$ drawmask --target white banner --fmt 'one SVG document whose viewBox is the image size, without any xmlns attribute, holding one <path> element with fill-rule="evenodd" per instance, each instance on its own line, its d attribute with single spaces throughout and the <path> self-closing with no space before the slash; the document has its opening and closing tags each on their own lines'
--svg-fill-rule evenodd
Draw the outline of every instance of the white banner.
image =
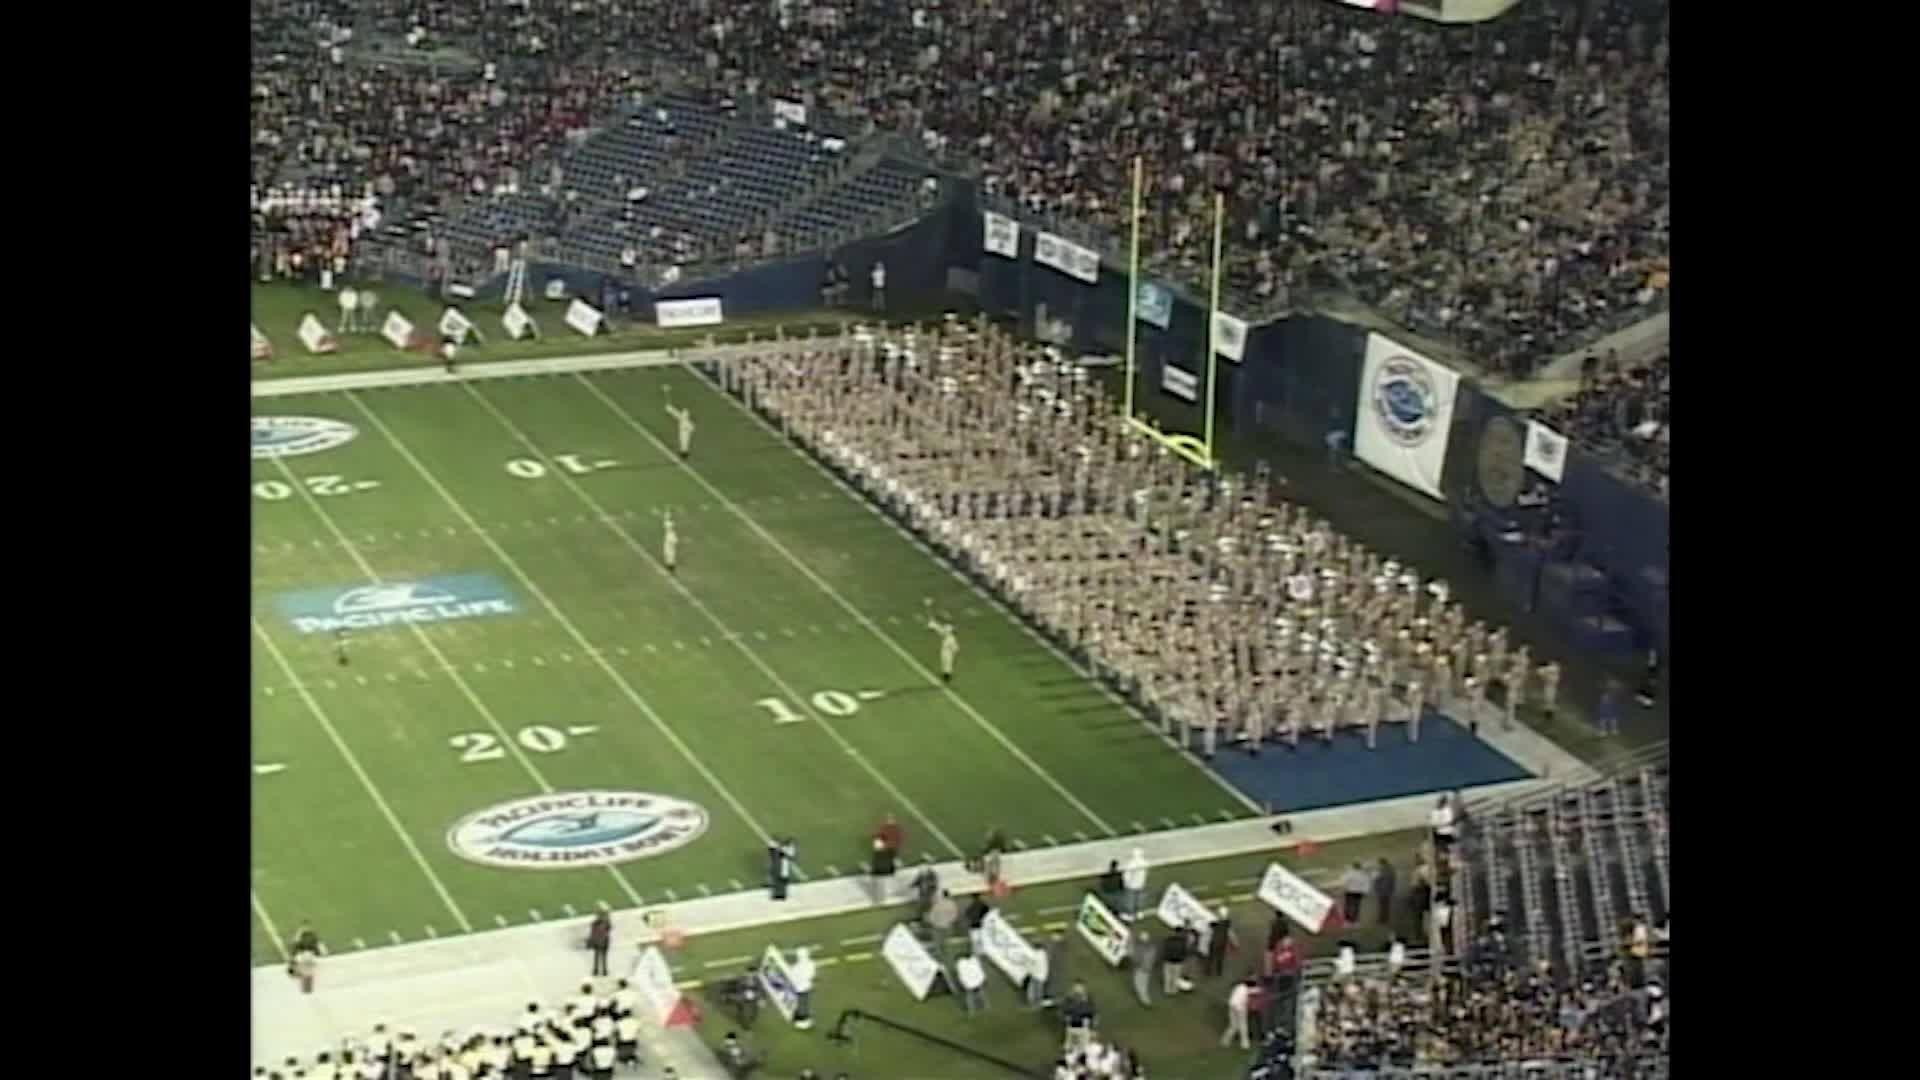
<svg viewBox="0 0 1920 1080">
<path fill-rule="evenodd" d="M 1163 366 L 1162 386 L 1164 391 L 1190 402 L 1198 402 L 1198 378 L 1196 374 L 1175 366 L 1167 361 Z"/>
<path fill-rule="evenodd" d="M 268 338 L 261 332 L 257 326 L 250 324 L 252 361 L 259 361 L 271 359 L 274 351 Z"/>
<path fill-rule="evenodd" d="M 1245 321 L 1224 312 L 1215 312 L 1213 318 L 1214 349 L 1220 356 L 1237 363 L 1243 360 L 1248 327 Z"/>
<path fill-rule="evenodd" d="M 334 352 L 337 348 L 337 343 L 333 336 L 318 319 L 315 314 L 305 313 L 297 331 L 298 336 L 308 352 L 317 354 Z"/>
<path fill-rule="evenodd" d="M 983 211 L 984 231 L 983 244 L 985 252 L 1009 258 L 1017 258 L 1021 225 L 1013 219 L 988 211 Z"/>
<path fill-rule="evenodd" d="M 517 340 L 529 333 L 538 336 L 538 327 L 519 302 L 515 301 L 505 310 L 502 320 L 503 327 L 510 336 Z"/>
<path fill-rule="evenodd" d="M 394 348 L 404 350 L 408 348 L 412 341 L 414 330 L 413 324 L 396 310 L 389 312 L 383 324 L 381 335 L 392 344 Z"/>
<path fill-rule="evenodd" d="M 1523 464 L 1556 484 L 1562 481 L 1567 458 L 1568 440 L 1553 429 L 1537 421 L 1529 420 L 1524 445 Z"/>
<path fill-rule="evenodd" d="M 1079 932 L 1089 945 L 1111 965 L 1117 967 L 1127 957 L 1129 944 L 1128 928 L 1094 893 L 1087 893 L 1075 923 Z"/>
<path fill-rule="evenodd" d="M 555 277 L 548 280 L 544 287 L 544 297 L 551 301 L 557 301 L 566 298 L 567 285 L 563 278 Z"/>
<path fill-rule="evenodd" d="M 1440 486 L 1459 378 L 1455 371 L 1401 346 L 1379 333 L 1371 333 L 1367 341 L 1355 423 L 1354 452 L 1360 460 L 1413 488 L 1437 499 L 1445 499 Z"/>
<path fill-rule="evenodd" d="M 665 1026 L 678 1006 L 682 994 L 676 985 L 670 969 L 658 947 L 650 945 L 643 950 L 631 976 L 634 987 L 651 1011 L 655 1022 Z"/>
<path fill-rule="evenodd" d="M 984 953 L 1017 987 L 1024 985 L 1028 978 L 1043 976 L 1046 961 L 1043 951 L 1029 943 L 996 909 L 986 915 L 981 925 L 981 942 Z"/>
<path fill-rule="evenodd" d="M 716 297 L 655 301 L 656 324 L 663 328 L 674 328 L 717 325 L 723 322 L 722 300 Z"/>
<path fill-rule="evenodd" d="M 916 1000 L 924 1001 L 935 984 L 943 978 L 943 969 L 905 924 L 895 924 L 885 937 L 882 946 L 882 955 Z"/>
<path fill-rule="evenodd" d="M 770 944 L 766 948 L 758 970 L 758 977 L 765 995 L 776 1007 L 785 1019 L 792 1023 L 798 1004 L 798 996 L 793 987 L 788 967 L 778 948 Z"/>
<path fill-rule="evenodd" d="M 438 327 L 442 336 L 454 339 L 456 343 L 464 343 L 470 334 L 477 335 L 477 327 L 462 313 L 455 306 L 446 308 L 438 323 Z"/>
<path fill-rule="evenodd" d="M 1314 886 L 1277 863 L 1271 863 L 1265 871 L 1257 894 L 1259 898 L 1312 933 L 1320 932 L 1333 908 L 1333 900 Z"/>
<path fill-rule="evenodd" d="M 591 337 L 601 329 L 603 317 L 600 311 L 576 297 L 570 303 L 564 319 L 567 324 L 585 336 Z"/>
<path fill-rule="evenodd" d="M 1214 914 L 1179 884 L 1173 883 L 1167 887 L 1155 913 L 1161 922 L 1171 928 L 1190 927 L 1204 933 L 1214 920 Z"/>
<path fill-rule="evenodd" d="M 775 99 L 772 104 L 772 111 L 775 117 L 790 124 L 803 126 L 807 124 L 808 113 L 804 104 L 797 102 Z"/>
<path fill-rule="evenodd" d="M 1082 247 L 1056 235 L 1042 231 L 1036 233 L 1035 262 L 1051 267 L 1090 284 L 1098 282 L 1100 260 L 1097 253 L 1091 249 Z"/>
</svg>

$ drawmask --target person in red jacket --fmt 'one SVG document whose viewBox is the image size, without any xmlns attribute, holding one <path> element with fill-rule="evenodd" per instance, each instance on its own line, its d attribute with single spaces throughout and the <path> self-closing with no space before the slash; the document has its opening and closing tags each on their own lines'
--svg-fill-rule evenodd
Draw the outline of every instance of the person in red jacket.
<svg viewBox="0 0 1920 1080">
<path fill-rule="evenodd" d="M 902 853 L 904 842 L 904 830 L 891 813 L 884 816 L 882 822 L 876 830 L 875 837 L 886 849 L 893 853 L 897 862 Z"/>
</svg>

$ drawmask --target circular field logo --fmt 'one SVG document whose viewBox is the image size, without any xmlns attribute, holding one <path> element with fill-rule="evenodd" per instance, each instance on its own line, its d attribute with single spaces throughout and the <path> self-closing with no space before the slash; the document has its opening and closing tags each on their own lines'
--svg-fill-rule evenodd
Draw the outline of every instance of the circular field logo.
<svg viewBox="0 0 1920 1080">
<path fill-rule="evenodd" d="M 309 454 L 335 448 L 357 437 L 358 429 L 347 422 L 318 417 L 282 416 L 278 417 L 252 417 L 251 422 L 251 443 L 253 460 L 268 459 Z"/>
<path fill-rule="evenodd" d="M 705 809 L 694 803 L 669 796 L 627 791 L 581 791 L 524 797 L 480 810 L 461 819 L 448 832 L 449 848 L 470 861 L 497 867 L 542 870 L 612 865 L 665 854 L 691 843 L 705 832 L 710 818 Z"/>
</svg>

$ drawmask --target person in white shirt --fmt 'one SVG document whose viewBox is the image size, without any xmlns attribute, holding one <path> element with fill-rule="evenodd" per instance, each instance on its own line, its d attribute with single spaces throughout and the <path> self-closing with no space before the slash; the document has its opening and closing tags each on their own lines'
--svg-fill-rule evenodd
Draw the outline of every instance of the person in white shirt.
<svg viewBox="0 0 1920 1080">
<path fill-rule="evenodd" d="M 1354 947 L 1349 943 L 1342 943 L 1337 954 L 1335 964 L 1335 974 L 1338 979 L 1349 979 L 1354 975 L 1357 967 L 1357 957 Z"/>
<path fill-rule="evenodd" d="M 1250 977 L 1233 985 L 1227 1000 L 1227 1024 L 1220 1037 L 1219 1045 L 1227 1047 L 1236 1037 L 1242 1050 L 1250 1049 L 1250 1039 L 1248 1027 L 1248 1012 L 1250 995 L 1255 981 Z"/>
<path fill-rule="evenodd" d="M 1437 855 L 1443 857 L 1455 839 L 1454 812 L 1450 798 L 1443 794 L 1439 798 L 1429 817 L 1431 832 Z"/>
<path fill-rule="evenodd" d="M 876 260 L 870 274 L 872 307 L 875 312 L 884 311 L 885 303 L 886 270 L 883 261 Z"/>
<path fill-rule="evenodd" d="M 984 990 L 986 978 L 983 966 L 976 956 L 969 954 L 960 958 L 956 964 L 956 972 L 963 992 L 962 1001 L 966 1013 L 970 1015 L 986 1008 L 986 998 Z"/>
<path fill-rule="evenodd" d="M 1134 847 L 1122 872 L 1122 881 L 1125 892 L 1125 905 L 1127 910 L 1121 914 L 1128 922 L 1136 918 L 1144 902 L 1149 864 L 1142 848 Z"/>
<path fill-rule="evenodd" d="M 1404 969 L 1407 959 L 1406 945 L 1396 937 L 1391 943 L 1388 955 L 1389 970 L 1391 975 L 1397 975 Z"/>
<path fill-rule="evenodd" d="M 797 998 L 794 1017 L 794 1026 L 801 1030 L 811 1029 L 813 1023 L 810 1008 L 817 970 L 808 948 L 802 947 L 796 951 L 796 958 L 788 973 Z"/>
<path fill-rule="evenodd" d="M 662 548 L 663 556 L 663 564 L 670 573 L 676 571 L 678 542 L 677 533 L 672 516 L 669 512 L 664 515 Z"/>
<path fill-rule="evenodd" d="M 689 458 L 691 442 L 695 431 L 695 424 L 689 409 L 668 403 L 665 408 L 667 412 L 676 422 L 676 430 L 679 455 L 684 459 Z"/>
<path fill-rule="evenodd" d="M 616 1016 L 636 1012 L 639 1001 L 639 996 L 626 979 L 620 979 L 613 995 L 613 1003 Z"/>
</svg>

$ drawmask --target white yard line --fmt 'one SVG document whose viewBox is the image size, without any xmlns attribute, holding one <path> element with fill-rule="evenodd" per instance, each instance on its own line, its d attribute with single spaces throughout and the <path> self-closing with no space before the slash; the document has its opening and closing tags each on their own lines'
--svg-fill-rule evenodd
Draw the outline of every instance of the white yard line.
<svg viewBox="0 0 1920 1080">
<path fill-rule="evenodd" d="M 524 753 L 517 742 L 491 709 L 464 678 L 458 666 L 452 663 L 419 624 L 408 622 L 407 627 L 496 735 L 500 744 L 518 763 L 544 794 L 553 794 L 557 790 Z M 290 486 L 296 489 L 368 580 L 377 584 L 384 580 L 347 536 L 314 494 L 293 474 L 283 458 L 274 458 L 274 462 Z M 615 865 L 606 868 L 636 906 L 641 903 L 641 897 Z M 347 396 L 359 404 L 349 391 Z"/>
<path fill-rule="evenodd" d="M 939 690 L 1011 754 L 1091 822 L 1110 836 L 1118 833 L 1052 775 L 1016 745 L 1004 733 L 835 588 L 798 557 L 777 538 L 695 468 L 679 456 L 589 380 L 577 374 L 573 376 L 629 426 L 657 448 L 664 458 L 687 472 L 719 505 L 728 510 L 827 596 L 911 667 L 927 684 Z M 705 386 L 710 385 L 696 372 L 689 372 Z"/>
<path fill-rule="evenodd" d="M 565 630 L 642 714 L 647 717 L 689 764 L 750 828 L 764 845 L 772 842 L 772 836 L 654 709 L 632 686 L 526 572 L 475 520 L 470 513 L 375 413 L 350 390 L 344 394 L 355 405 L 486 546 Z M 643 901 L 615 867 L 608 867 L 637 907 Z M 510 741 L 504 732 L 499 733 L 503 743 Z"/>
<path fill-rule="evenodd" d="M 289 958 L 289 953 L 284 941 L 256 891 L 250 889 L 250 897 L 253 909 L 270 938 L 277 952 L 284 958 Z"/>
<path fill-rule="evenodd" d="M 936 823 L 878 769 L 811 704 L 809 697 L 794 688 L 745 642 L 744 635 L 730 628 L 648 550 L 584 488 L 471 383 L 464 388 L 532 455 L 543 462 L 619 539 L 720 632 L 721 636 L 805 713 L 863 770 L 906 811 L 920 821 L 938 841 L 957 857 L 964 857 L 963 851 Z"/>
<path fill-rule="evenodd" d="M 381 813 L 462 929 L 471 933 L 473 926 L 380 792 L 316 699 L 298 680 L 286 659 L 258 619 L 254 617 L 251 621 L 253 629 L 290 682 L 296 685 L 296 691 L 349 766 Z"/>
</svg>

